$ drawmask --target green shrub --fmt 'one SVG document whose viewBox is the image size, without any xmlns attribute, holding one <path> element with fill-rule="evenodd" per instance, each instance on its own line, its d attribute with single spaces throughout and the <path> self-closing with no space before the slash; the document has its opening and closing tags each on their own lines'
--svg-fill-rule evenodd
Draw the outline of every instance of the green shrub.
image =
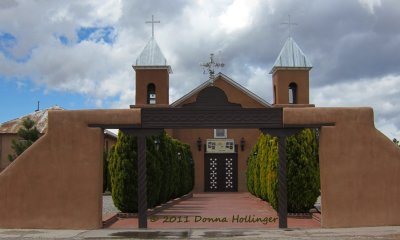
<svg viewBox="0 0 400 240">
<path fill-rule="evenodd" d="M 318 144 L 315 130 L 305 129 L 301 133 L 286 139 L 287 167 L 288 197 L 288 211 L 293 213 L 302 212 L 308 212 L 315 202 L 319 194 L 320 185 L 319 174 L 318 149 Z M 254 195 L 268 201 L 274 209 L 278 210 L 278 166 L 279 162 L 278 145 L 277 139 L 267 135 L 261 134 L 257 143 L 254 147 L 250 155 L 246 173 L 247 179 L 248 190 Z"/>
<path fill-rule="evenodd" d="M 40 133 L 36 127 L 35 122 L 28 117 L 23 119 L 22 126 L 17 132 L 17 136 L 21 139 L 13 139 L 12 142 L 11 148 L 13 149 L 15 154 L 9 154 L 8 157 L 9 161 L 12 162 L 36 141 L 40 137 Z"/>
<path fill-rule="evenodd" d="M 111 149 L 109 156 L 109 171 L 111 179 L 112 191 L 112 198 L 115 206 L 122 212 L 137 212 L 137 166 L 136 139 L 128 135 L 123 134 L 120 130 L 117 142 Z"/>
<path fill-rule="evenodd" d="M 251 153 L 248 158 L 247 163 L 247 169 L 246 173 L 247 185 L 248 190 L 251 194 L 255 195 L 254 186 L 254 165 L 255 163 L 258 150 L 258 144 L 255 144 L 252 149 Z"/>
<path fill-rule="evenodd" d="M 278 209 L 278 200 L 277 196 L 278 190 L 278 164 L 279 160 L 278 149 L 278 141 L 277 139 L 270 136 L 271 135 L 266 135 L 267 140 L 266 143 L 265 148 L 268 149 L 268 154 L 267 169 L 268 169 L 266 182 L 267 180 L 267 194 L 268 200 L 271 205 L 274 209 Z"/>
<path fill-rule="evenodd" d="M 147 197 L 148 207 L 153 207 L 159 204 L 160 187 L 162 179 L 161 163 L 161 156 L 156 149 L 155 142 L 155 138 L 153 137 L 147 139 L 146 163 L 147 173 Z"/>
<path fill-rule="evenodd" d="M 148 207 L 154 207 L 154 206 L 168 201 L 173 198 L 181 196 L 191 191 L 194 183 L 194 167 L 190 147 L 171 138 L 165 132 L 158 136 L 152 137 L 147 139 L 146 163 L 147 169 L 147 195 Z M 112 195 L 115 206 L 123 212 L 137 212 L 137 142 L 136 138 L 128 136 L 120 132 L 118 136 L 117 144 L 110 150 L 109 159 L 109 168 L 112 186 Z M 159 143 L 158 150 L 155 143 L 156 139 Z"/>
<path fill-rule="evenodd" d="M 287 138 L 287 156 L 288 164 L 287 162 L 288 184 L 288 211 L 293 213 L 306 212 L 313 206 L 319 194 L 320 187 L 318 153 L 318 145 L 315 133 L 316 132 L 309 129 L 305 129 L 298 135 Z"/>
<path fill-rule="evenodd" d="M 267 138 L 265 135 L 261 135 L 260 139 L 259 140 L 259 145 L 258 149 L 259 149 L 257 157 L 257 161 L 259 162 L 260 171 L 259 188 L 260 194 L 259 192 L 259 197 L 264 200 L 268 199 L 267 195 L 267 191 L 268 187 L 267 188 L 268 163 L 267 165 L 268 159 L 268 153 L 269 149 L 261 146 L 265 146 L 267 143 Z"/>
</svg>

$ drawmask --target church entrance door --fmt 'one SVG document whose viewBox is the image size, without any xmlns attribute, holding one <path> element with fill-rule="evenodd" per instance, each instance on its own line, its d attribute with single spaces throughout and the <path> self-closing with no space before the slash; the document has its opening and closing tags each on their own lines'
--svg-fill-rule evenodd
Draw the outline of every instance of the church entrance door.
<svg viewBox="0 0 400 240">
<path fill-rule="evenodd" d="M 238 164 L 237 162 L 238 158 L 238 154 L 236 153 L 221 154 L 215 153 L 205 153 L 204 160 L 204 180 L 205 192 L 237 192 L 238 178 Z"/>
</svg>

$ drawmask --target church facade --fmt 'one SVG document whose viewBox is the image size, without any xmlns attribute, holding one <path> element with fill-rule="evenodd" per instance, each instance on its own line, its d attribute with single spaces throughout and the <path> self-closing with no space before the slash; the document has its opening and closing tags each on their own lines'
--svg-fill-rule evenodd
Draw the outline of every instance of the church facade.
<svg viewBox="0 0 400 240">
<path fill-rule="evenodd" d="M 0 220 L 0 228 L 53 229 L 97 229 L 102 227 L 102 198 L 104 129 L 116 127 L 135 134 L 139 137 L 138 146 L 138 161 L 141 167 L 145 167 L 145 135 L 167 126 L 178 130 L 167 130 L 170 135 L 189 144 L 193 153 L 196 172 L 194 192 L 246 191 L 246 162 L 250 149 L 259 135 L 259 129 L 224 129 L 223 125 L 262 128 L 287 132 L 297 128 L 316 127 L 320 129 L 319 152 L 322 219 L 321 225 L 328 228 L 343 227 L 400 226 L 400 190 L 395 183 L 400 181 L 400 152 L 398 147 L 375 127 L 373 109 L 368 107 L 339 107 L 319 108 L 309 104 L 309 72 L 311 64 L 291 37 L 287 40 L 271 70 L 275 102 L 269 104 L 223 74 L 217 74 L 174 103 L 169 104 L 169 75 L 172 71 L 153 37 L 134 65 L 137 87 L 136 104 L 130 109 L 108 109 L 48 111 L 48 131 L 0 174 L 0 193 Z M 140 195 L 145 200 L 145 171 L 139 171 Z M 248 112 L 277 112 L 253 118 L 253 114 L 239 115 Z M 142 200 L 139 215 L 145 221 L 146 205 Z M 209 119 L 201 114 L 205 111 L 209 113 Z M 204 124 L 208 129 L 194 128 Z M 179 116 L 176 112 L 190 112 Z M 194 127 L 183 131 L 180 127 Z M 270 115 L 278 116 L 275 120 Z M 282 178 L 285 171 L 280 171 Z M 166 112 L 173 115 L 160 114 Z M 158 107 L 154 112 L 152 107 Z"/>
<path fill-rule="evenodd" d="M 214 97 L 226 98 L 228 102 L 246 108 L 299 107 L 310 107 L 309 100 L 309 71 L 313 66 L 292 38 L 288 38 L 279 55 L 271 71 L 273 81 L 274 101 L 272 105 L 222 73 L 214 74 L 214 69 L 210 68 L 210 79 L 194 89 L 173 103 L 169 104 L 169 75 L 172 70 L 153 36 L 147 44 L 133 65 L 136 75 L 136 104 L 130 108 L 148 108 L 155 107 L 180 108 L 195 102 L 200 98 L 204 101 L 212 102 Z M 191 149 L 195 166 L 195 181 L 194 192 L 243 192 L 247 191 L 246 179 L 247 159 L 260 134 L 259 129 L 236 129 L 215 128 L 211 129 L 166 129 L 167 133 L 173 137 L 189 145 Z M 216 95 L 207 95 L 203 90 L 211 88 L 215 88 Z M 214 63 L 212 55 L 208 66 Z M 266 80 L 265 88 L 269 85 Z"/>
</svg>

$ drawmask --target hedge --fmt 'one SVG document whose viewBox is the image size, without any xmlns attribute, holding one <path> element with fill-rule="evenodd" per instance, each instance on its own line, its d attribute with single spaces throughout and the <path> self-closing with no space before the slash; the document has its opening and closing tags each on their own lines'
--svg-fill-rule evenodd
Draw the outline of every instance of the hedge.
<svg viewBox="0 0 400 240">
<path fill-rule="evenodd" d="M 192 190 L 194 183 L 194 166 L 190 147 L 175 140 L 170 137 L 164 132 L 158 136 L 147 138 L 147 150 L 146 154 L 147 166 L 147 195 L 148 207 L 153 207 L 177 197 L 184 195 Z M 115 206 L 122 212 L 137 212 L 137 141 L 135 137 L 130 136 L 123 134 L 120 130 L 117 142 L 110 150 L 108 162 L 113 201 Z M 158 150 L 154 141 L 158 139 L 159 145 Z"/>
<path fill-rule="evenodd" d="M 292 213 L 308 212 L 313 206 L 319 194 L 320 185 L 319 174 L 318 143 L 315 130 L 305 129 L 300 133 L 286 139 L 287 167 L 288 199 L 288 211 Z M 248 191 L 254 195 L 269 202 L 274 209 L 278 210 L 278 164 L 279 160 L 278 151 L 278 143 L 277 139 L 265 134 L 261 134 L 256 145 L 254 146 L 248 159 L 247 173 L 246 171 Z"/>
</svg>

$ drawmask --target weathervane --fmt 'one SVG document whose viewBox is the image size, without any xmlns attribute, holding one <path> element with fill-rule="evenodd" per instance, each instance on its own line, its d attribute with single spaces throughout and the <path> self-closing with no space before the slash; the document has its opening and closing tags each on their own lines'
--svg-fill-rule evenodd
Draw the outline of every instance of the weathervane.
<svg viewBox="0 0 400 240">
<path fill-rule="evenodd" d="M 293 23 L 291 20 L 291 15 L 288 15 L 288 22 L 284 22 L 280 24 L 283 24 L 288 25 L 289 35 L 290 38 L 292 34 L 292 26 L 296 26 L 298 25 L 297 23 Z"/>
<path fill-rule="evenodd" d="M 214 81 L 215 68 L 220 67 L 224 67 L 224 63 L 220 62 L 215 62 L 214 58 L 214 54 L 212 52 L 210 55 L 210 62 L 199 64 L 204 67 L 204 73 L 205 75 L 205 70 L 206 68 L 209 74 L 209 80 L 211 83 L 212 86 Z"/>
<path fill-rule="evenodd" d="M 145 23 L 151 23 L 152 25 L 152 37 L 154 40 L 154 23 L 160 23 L 160 21 L 154 21 L 154 15 L 152 15 L 152 20 L 150 21 L 145 21 Z"/>
</svg>

